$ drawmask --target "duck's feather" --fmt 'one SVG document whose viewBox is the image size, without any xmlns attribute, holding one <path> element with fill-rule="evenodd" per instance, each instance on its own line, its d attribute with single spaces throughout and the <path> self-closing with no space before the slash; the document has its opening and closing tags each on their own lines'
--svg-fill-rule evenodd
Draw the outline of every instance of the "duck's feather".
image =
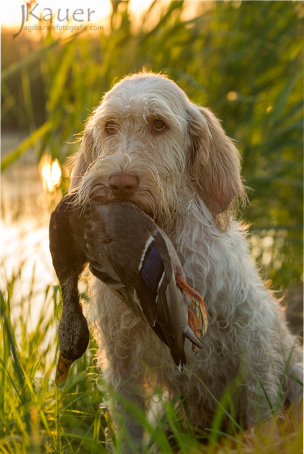
<svg viewBox="0 0 304 454">
<path fill-rule="evenodd" d="M 166 243 L 160 231 L 149 217 L 133 205 L 127 202 L 113 204 L 110 208 L 105 225 L 105 236 L 109 239 L 106 243 L 98 239 L 99 224 L 103 224 L 102 213 L 97 205 L 91 208 L 94 220 L 88 224 L 90 235 L 86 232 L 87 224 L 84 233 L 86 240 L 86 255 L 90 262 L 93 274 L 101 280 L 121 299 L 126 302 L 130 309 L 146 323 L 152 327 L 160 339 L 168 345 L 175 361 L 178 365 L 186 363 L 177 293 L 172 266 Z M 105 262 L 110 264 L 117 278 L 112 280 L 113 273 L 107 273 Z M 121 287 L 117 289 L 117 281 L 121 282 Z"/>
</svg>

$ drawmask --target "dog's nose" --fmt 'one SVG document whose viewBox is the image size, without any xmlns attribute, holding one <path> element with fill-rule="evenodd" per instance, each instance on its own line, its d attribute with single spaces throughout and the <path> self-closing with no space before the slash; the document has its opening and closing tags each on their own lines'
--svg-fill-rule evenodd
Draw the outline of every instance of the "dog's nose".
<svg viewBox="0 0 304 454">
<path fill-rule="evenodd" d="M 139 180 L 137 176 L 130 174 L 120 174 L 116 175 L 112 175 L 109 180 L 109 186 L 114 195 L 130 195 L 134 193 L 138 186 L 139 182 Z"/>
</svg>

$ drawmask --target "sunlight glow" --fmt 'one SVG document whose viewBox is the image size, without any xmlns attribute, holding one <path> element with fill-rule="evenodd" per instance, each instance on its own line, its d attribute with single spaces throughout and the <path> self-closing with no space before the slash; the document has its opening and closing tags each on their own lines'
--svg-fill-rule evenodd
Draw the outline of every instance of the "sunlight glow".
<svg viewBox="0 0 304 454">
<path fill-rule="evenodd" d="M 230 101 L 236 100 L 238 96 L 236 92 L 232 91 L 227 94 L 227 99 Z"/>
<path fill-rule="evenodd" d="M 41 159 L 39 165 L 39 171 L 40 177 L 42 181 L 43 187 L 46 192 L 52 193 L 56 187 L 58 187 L 61 181 L 61 171 L 60 164 L 56 158 L 53 162 L 50 155 L 44 155 Z"/>
</svg>

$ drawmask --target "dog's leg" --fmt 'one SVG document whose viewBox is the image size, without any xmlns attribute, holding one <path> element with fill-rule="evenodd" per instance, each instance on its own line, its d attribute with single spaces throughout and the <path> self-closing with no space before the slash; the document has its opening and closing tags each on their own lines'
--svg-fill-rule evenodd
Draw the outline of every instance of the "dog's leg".
<svg viewBox="0 0 304 454">
<path fill-rule="evenodd" d="M 290 403 L 294 403 L 297 406 L 299 406 L 303 400 L 303 363 L 298 363 L 291 366 L 288 371 L 287 382 L 286 386 L 287 390 L 287 398 Z"/>
<path fill-rule="evenodd" d="M 110 407 L 112 415 L 118 429 L 118 433 L 123 439 L 122 453 L 132 453 L 141 452 L 143 436 L 143 428 L 140 422 L 140 418 L 145 409 L 145 394 L 143 384 L 143 376 L 134 377 L 129 367 L 132 360 L 130 356 L 123 359 L 116 358 L 113 363 L 113 355 L 108 350 L 107 354 L 112 358 L 110 367 L 104 369 L 104 377 L 106 385 L 107 393 L 110 399 Z"/>
<path fill-rule="evenodd" d="M 282 320 L 277 316 L 275 327 L 268 335 L 264 337 L 265 341 L 264 346 L 260 337 L 260 352 L 259 356 L 255 350 L 251 350 L 248 360 L 249 370 L 249 374 L 245 388 L 246 400 L 246 407 L 245 411 L 247 427 L 249 427 L 256 423 L 259 419 L 266 420 L 272 413 L 278 403 L 278 409 L 283 409 L 286 399 L 291 399 L 301 393 L 297 383 L 290 378 L 294 374 L 297 380 L 300 370 L 296 367 L 295 363 L 301 356 L 301 349 L 295 348 L 295 339 L 291 336 Z M 281 382 L 288 361 L 290 361 L 289 367 L 286 373 L 285 386 L 281 389 Z M 287 390 L 286 387 L 292 387 Z M 287 391 L 291 391 L 290 395 Z M 295 391 L 294 396 L 292 391 Z"/>
<path fill-rule="evenodd" d="M 97 338 L 99 345 L 99 363 L 103 371 L 103 375 L 106 390 L 111 402 L 110 406 L 114 421 L 118 428 L 118 433 L 122 434 L 123 444 L 123 453 L 133 453 L 140 452 L 143 435 L 143 429 L 140 423 L 140 415 L 145 411 L 145 404 L 144 367 L 142 359 L 140 346 L 144 344 L 145 334 L 147 327 L 128 310 L 126 305 L 122 302 L 104 285 L 100 281 L 96 280 L 92 288 L 94 304 L 93 309 L 93 317 L 97 326 Z"/>
</svg>

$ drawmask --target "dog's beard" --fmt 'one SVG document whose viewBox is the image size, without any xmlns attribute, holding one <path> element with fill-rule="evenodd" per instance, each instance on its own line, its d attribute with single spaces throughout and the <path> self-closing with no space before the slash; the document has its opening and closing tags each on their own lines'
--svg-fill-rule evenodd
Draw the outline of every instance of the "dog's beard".
<svg viewBox="0 0 304 454">
<path fill-rule="evenodd" d="M 126 201 L 131 203 L 135 205 L 143 211 L 150 217 L 155 220 L 159 217 L 159 208 L 156 202 L 156 198 L 150 190 L 142 188 L 137 189 L 135 193 L 131 195 L 124 194 L 118 195 L 114 195 L 109 189 L 106 185 L 96 185 L 93 189 L 89 196 L 89 201 L 93 201 L 98 204 L 107 205 L 111 204 L 117 201 Z"/>
<path fill-rule="evenodd" d="M 91 202 L 103 205 L 109 205 L 117 201 L 126 201 L 132 203 L 148 215 L 160 227 L 167 232 L 171 232 L 174 228 L 174 219 L 176 212 L 176 208 L 174 203 L 168 201 L 163 187 L 155 186 L 151 188 L 143 186 L 138 187 L 132 195 L 114 195 L 107 184 L 100 183 L 97 178 L 95 183 L 87 183 L 83 181 L 79 188 L 75 188 L 76 197 L 75 202 L 78 207 L 84 207 Z"/>
<path fill-rule="evenodd" d="M 78 188 L 74 188 L 77 195 L 76 200 L 77 206 L 84 206 L 94 200 L 95 203 L 106 204 L 110 204 L 118 200 L 125 200 L 135 205 L 155 221 L 155 223 L 170 235 L 174 233 L 176 217 L 181 210 L 185 197 L 186 191 L 182 184 L 181 172 L 174 171 L 169 174 L 168 171 L 169 167 L 160 167 L 154 163 L 152 159 L 142 156 L 123 156 L 114 154 L 107 156 L 102 156 L 93 163 L 81 180 Z M 120 173 L 133 174 L 139 176 L 139 185 L 133 193 L 128 195 L 114 195 L 109 186 L 109 176 Z"/>
</svg>

